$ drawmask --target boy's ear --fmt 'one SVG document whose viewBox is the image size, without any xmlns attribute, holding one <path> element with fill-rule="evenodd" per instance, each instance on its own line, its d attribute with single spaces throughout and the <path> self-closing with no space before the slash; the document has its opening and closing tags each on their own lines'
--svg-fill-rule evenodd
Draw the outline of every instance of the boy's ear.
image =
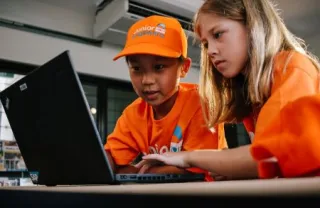
<svg viewBox="0 0 320 208">
<path fill-rule="evenodd" d="M 192 61 L 191 60 L 190 58 L 188 58 L 184 59 L 184 60 L 181 67 L 182 67 L 181 70 L 180 78 L 184 78 L 187 74 L 191 66 Z"/>
</svg>

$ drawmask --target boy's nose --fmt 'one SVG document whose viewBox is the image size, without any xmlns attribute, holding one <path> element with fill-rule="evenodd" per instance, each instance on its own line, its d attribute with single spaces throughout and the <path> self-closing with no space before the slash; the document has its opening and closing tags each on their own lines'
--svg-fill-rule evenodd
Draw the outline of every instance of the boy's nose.
<svg viewBox="0 0 320 208">
<path fill-rule="evenodd" d="M 142 84 L 145 85 L 149 85 L 154 83 L 155 81 L 153 73 L 144 73 L 142 79 Z"/>
</svg>

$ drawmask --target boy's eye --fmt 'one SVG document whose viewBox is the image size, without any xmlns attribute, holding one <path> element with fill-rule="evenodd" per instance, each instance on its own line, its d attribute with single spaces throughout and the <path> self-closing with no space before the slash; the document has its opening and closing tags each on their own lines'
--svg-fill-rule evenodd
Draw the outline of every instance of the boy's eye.
<svg viewBox="0 0 320 208">
<path fill-rule="evenodd" d="M 139 67 L 133 66 L 130 68 L 134 71 L 139 71 L 141 69 Z"/>
<path fill-rule="evenodd" d="M 160 64 L 158 64 L 153 67 L 157 70 L 160 70 L 164 68 L 164 65 Z"/>
</svg>

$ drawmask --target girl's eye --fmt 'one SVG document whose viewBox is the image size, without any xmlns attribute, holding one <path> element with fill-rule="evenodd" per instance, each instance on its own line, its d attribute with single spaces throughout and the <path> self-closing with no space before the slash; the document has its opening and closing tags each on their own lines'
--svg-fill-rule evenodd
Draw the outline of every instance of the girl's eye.
<svg viewBox="0 0 320 208">
<path fill-rule="evenodd" d="M 222 33 L 223 32 L 216 32 L 218 33 L 214 33 L 214 37 L 215 39 L 219 39 L 221 37 Z"/>
<path fill-rule="evenodd" d="M 208 48 L 208 44 L 209 43 L 205 42 L 201 44 L 203 45 L 203 47 L 207 49 Z"/>
</svg>

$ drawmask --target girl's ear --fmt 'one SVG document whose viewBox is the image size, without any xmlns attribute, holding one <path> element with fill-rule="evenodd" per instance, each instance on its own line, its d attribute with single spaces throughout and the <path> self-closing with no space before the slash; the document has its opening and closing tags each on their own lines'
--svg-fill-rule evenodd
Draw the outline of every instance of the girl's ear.
<svg viewBox="0 0 320 208">
<path fill-rule="evenodd" d="M 184 59 L 184 60 L 181 67 L 182 67 L 181 70 L 180 78 L 184 78 L 187 74 L 190 68 L 191 64 L 191 62 L 192 62 L 190 58 L 188 58 Z"/>
</svg>

